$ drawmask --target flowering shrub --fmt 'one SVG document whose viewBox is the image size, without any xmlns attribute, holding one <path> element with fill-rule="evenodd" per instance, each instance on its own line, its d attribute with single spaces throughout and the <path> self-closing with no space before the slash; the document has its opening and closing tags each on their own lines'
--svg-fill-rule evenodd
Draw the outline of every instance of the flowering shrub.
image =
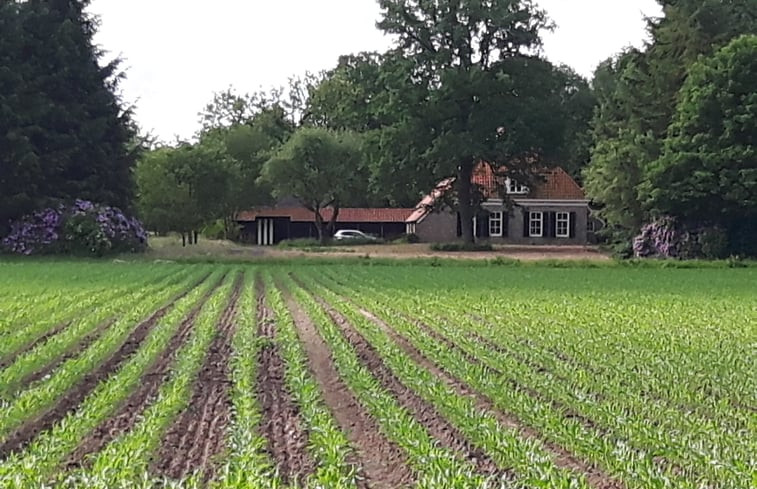
<svg viewBox="0 0 757 489">
<path fill-rule="evenodd" d="M 678 224 L 674 218 L 666 216 L 643 226 L 640 235 L 635 238 L 633 242 L 634 256 L 638 258 L 670 258 L 687 259 L 704 258 L 711 259 L 724 257 L 727 251 L 728 246 L 726 233 L 722 229 L 715 227 L 699 227 L 690 229 Z"/>
<path fill-rule="evenodd" d="M 61 205 L 33 213 L 12 224 L 11 232 L 0 244 L 3 249 L 12 253 L 28 255 L 39 254 L 69 253 L 102 256 L 109 253 L 144 251 L 147 244 L 147 234 L 138 219 L 128 217 L 118 208 L 94 204 L 90 201 L 78 200 L 71 205 Z"/>
</svg>

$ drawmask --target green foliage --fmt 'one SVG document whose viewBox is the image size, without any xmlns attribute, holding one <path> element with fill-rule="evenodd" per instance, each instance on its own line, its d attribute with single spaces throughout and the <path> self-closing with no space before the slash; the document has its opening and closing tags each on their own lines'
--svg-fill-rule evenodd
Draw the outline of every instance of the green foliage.
<svg viewBox="0 0 757 489">
<path fill-rule="evenodd" d="M 565 156 L 586 160 L 587 144 L 586 132 L 588 117 L 593 105 L 587 84 L 573 73 L 557 69 L 548 62 L 530 54 L 542 44 L 538 33 L 549 26 L 545 14 L 530 1 L 496 0 L 491 2 L 447 0 L 432 2 L 381 0 L 382 19 L 378 26 L 387 33 L 398 36 L 398 51 L 413 64 L 404 66 L 396 78 L 405 78 L 406 91 L 413 94 L 417 102 L 403 107 L 404 118 L 384 130 L 375 139 L 379 149 L 394 148 L 408 156 L 404 158 L 379 158 L 374 174 L 380 176 L 377 180 L 385 185 L 390 178 L 414 183 L 413 177 L 405 179 L 405 174 L 424 174 L 435 179 L 457 176 L 457 206 L 462 216 L 463 238 L 469 242 L 473 241 L 472 218 L 480 198 L 470 182 L 473 167 L 482 159 L 507 169 L 512 176 L 525 183 L 530 180 L 534 161 L 563 164 Z M 568 165 L 569 171 L 576 172 L 582 164 Z"/>
<path fill-rule="evenodd" d="M 273 195 L 278 198 L 291 197 L 298 199 L 303 206 L 314 213 L 320 241 L 324 242 L 332 235 L 339 208 L 361 188 L 366 179 L 362 172 L 362 157 L 361 142 L 356 134 L 319 128 L 306 127 L 298 130 L 264 165 L 259 182 L 271 186 Z M 322 210 L 329 207 L 335 210 L 327 227 L 321 212 Z"/>
<path fill-rule="evenodd" d="M 483 243 L 433 243 L 430 247 L 431 251 L 446 252 L 484 252 L 493 251 L 493 248 L 491 244 Z"/>
<path fill-rule="evenodd" d="M 735 40 L 711 57 L 703 59 L 693 65 L 679 96 L 680 101 L 660 158 L 647 168 L 647 177 L 643 189 L 646 205 L 651 212 L 677 215 L 685 220 L 711 224 L 722 223 L 733 226 L 747 226 L 757 220 L 757 89 L 757 36 L 744 36 Z"/>
<path fill-rule="evenodd" d="M 5 1 L 0 4 L 0 108 L 0 233 L 4 235 L 8 221 L 61 200 L 85 199 L 130 210 L 134 191 L 131 170 L 136 158 L 134 140 L 136 134 L 128 108 L 124 106 L 117 93 L 119 81 L 123 78 L 118 59 L 105 64 L 102 52 L 93 42 L 98 22 L 84 11 L 89 1 Z"/>
<path fill-rule="evenodd" d="M 723 2 L 716 0 L 683 0 L 663 3 L 664 16 L 648 20 L 652 41 L 643 51 L 630 50 L 602 64 L 595 73 L 594 86 L 599 102 L 593 125 L 594 147 L 590 164 L 584 173 L 588 194 L 599 208 L 598 213 L 607 223 L 606 233 L 614 244 L 626 248 L 643 224 L 656 215 L 667 213 L 689 221 L 697 210 L 696 223 L 723 224 L 731 229 L 729 238 L 735 249 L 744 249 L 737 243 L 749 243 L 757 233 L 734 229 L 730 221 L 740 218 L 729 203 L 744 195 L 748 206 L 749 183 L 745 187 L 742 178 L 752 178 L 739 172 L 749 168 L 748 155 L 740 148 L 726 149 L 727 141 L 719 142 L 720 157 L 716 158 L 710 147 L 708 155 L 693 149 L 706 141 L 693 137 L 696 123 L 686 120 L 702 110 L 696 118 L 702 134 L 721 131 L 727 140 L 733 127 L 726 128 L 717 121 L 724 116 L 715 106 L 694 108 L 698 102 L 710 97 L 710 104 L 717 100 L 706 93 L 717 85 L 727 93 L 723 77 L 729 77 L 729 69 L 723 63 L 707 72 L 720 82 L 708 85 L 702 81 L 706 68 L 693 66 L 701 56 L 708 57 L 743 33 L 757 34 L 757 3 L 750 0 Z M 725 160 L 733 160 L 733 172 L 718 173 Z M 739 116 L 748 118 L 748 110 L 745 106 Z M 688 137 L 690 145 L 688 149 L 682 140 Z M 740 119 L 739 124 L 749 123 Z"/>
</svg>

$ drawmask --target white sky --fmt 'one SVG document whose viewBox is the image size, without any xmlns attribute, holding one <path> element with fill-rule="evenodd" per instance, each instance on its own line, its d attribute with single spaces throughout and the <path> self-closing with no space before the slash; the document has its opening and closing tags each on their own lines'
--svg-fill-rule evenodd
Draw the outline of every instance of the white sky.
<svg viewBox="0 0 757 489">
<path fill-rule="evenodd" d="M 381 13 L 375 0 L 93 0 L 89 11 L 100 16 L 102 24 L 96 40 L 106 52 L 123 57 L 127 76 L 122 86 L 126 102 L 136 104 L 136 119 L 143 129 L 166 141 L 179 137 L 190 138 L 198 128 L 198 113 L 216 92 L 232 86 L 241 92 L 251 92 L 285 84 L 289 76 L 328 69 L 336 65 L 338 55 L 367 51 L 384 51 L 392 42 L 374 27 Z M 646 38 L 643 15 L 658 16 L 661 11 L 655 0 L 537 0 L 557 25 L 555 32 L 544 34 L 544 52 L 550 60 L 568 65 L 589 78 L 597 64 L 629 45 L 640 46 Z"/>
</svg>

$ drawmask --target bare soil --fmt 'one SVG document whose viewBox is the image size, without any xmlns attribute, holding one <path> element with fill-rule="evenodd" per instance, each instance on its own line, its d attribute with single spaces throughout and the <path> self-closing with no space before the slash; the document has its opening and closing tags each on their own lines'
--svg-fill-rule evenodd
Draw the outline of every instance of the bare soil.
<svg viewBox="0 0 757 489">
<path fill-rule="evenodd" d="M 400 447 L 383 436 L 376 422 L 359 403 L 347 386 L 341 379 L 332 360 L 330 348 L 321 337 L 312 321 L 290 294 L 285 290 L 285 299 L 294 319 L 300 340 L 307 353 L 310 367 L 320 386 L 324 398 L 341 428 L 346 434 L 356 452 L 356 456 L 360 469 L 362 487 L 381 489 L 393 489 L 411 486 L 414 481 L 414 477 L 407 463 L 407 459 Z"/>
<path fill-rule="evenodd" d="M 235 330 L 239 298 L 243 290 L 241 277 L 236 284 L 228 306 L 222 314 L 219 327 L 194 386 L 190 404 L 172 424 L 164 436 L 154 464 L 152 468 L 155 473 L 174 479 L 179 479 L 199 470 L 203 473 L 206 481 L 213 477 L 213 461 L 225 448 L 226 431 L 231 415 L 230 378 L 229 361 L 232 351 L 231 343 Z"/>
<path fill-rule="evenodd" d="M 521 423 L 517 417 L 511 414 L 500 411 L 491 400 L 475 391 L 428 359 L 413 345 L 385 322 L 369 311 L 359 308 L 361 313 L 380 327 L 395 340 L 400 347 L 417 363 L 425 367 L 441 379 L 457 393 L 474 399 L 479 409 L 489 412 L 496 417 L 499 423 L 503 426 L 517 431 L 522 438 L 539 440 L 544 449 L 551 457 L 556 466 L 584 474 L 591 487 L 599 489 L 621 489 L 625 487 L 621 482 L 612 478 L 592 463 L 583 461 L 558 445 L 545 440 L 539 432 Z"/>
<path fill-rule="evenodd" d="M 104 421 L 87 436 L 83 440 L 67 461 L 67 465 L 71 468 L 82 466 L 87 455 L 97 452 L 108 443 L 117 437 L 131 429 L 137 421 L 139 417 L 154 400 L 160 386 L 167 378 L 170 367 L 176 359 L 176 353 L 186 342 L 189 337 L 198 314 L 215 289 L 215 287 L 204 295 L 183 321 L 170 340 L 165 352 L 157 359 L 140 380 L 137 389 L 131 393 L 114 415 Z"/>
<path fill-rule="evenodd" d="M 273 313 L 266 305 L 263 284 L 259 281 L 257 285 L 257 307 L 259 336 L 267 340 L 260 353 L 255 395 L 261 401 L 262 413 L 261 431 L 268 443 L 267 448 L 275 463 L 284 484 L 289 485 L 304 485 L 308 476 L 314 472 L 316 464 L 307 449 L 308 435 L 304 428 L 299 409 L 285 383 L 286 367 L 275 341 L 277 333 Z"/>
<path fill-rule="evenodd" d="M 457 428 L 443 418 L 433 405 L 425 401 L 411 389 L 404 385 L 391 371 L 386 365 L 377 351 L 356 329 L 346 318 L 333 308 L 320 297 L 315 298 L 322 305 L 333 322 L 339 326 L 346 339 L 356 351 L 361 361 L 379 381 L 384 389 L 391 393 L 401 406 L 408 410 L 425 429 L 444 446 L 456 452 L 475 467 L 478 472 L 487 476 L 494 476 L 497 480 L 510 479 L 512 474 L 498 466 L 485 452 L 471 444 Z"/>
<path fill-rule="evenodd" d="M 155 311 L 152 315 L 138 325 L 129 335 L 126 340 L 113 355 L 83 377 L 79 383 L 74 386 L 58 400 L 56 404 L 44 413 L 28 421 L 7 438 L 0 446 L 0 458 L 4 458 L 11 453 L 20 451 L 41 432 L 50 429 L 53 425 L 79 406 L 84 399 L 94 390 L 98 383 L 110 376 L 113 372 L 117 371 L 124 362 L 137 351 L 139 347 L 152 329 L 180 297 L 176 297 L 168 304 Z"/>
</svg>

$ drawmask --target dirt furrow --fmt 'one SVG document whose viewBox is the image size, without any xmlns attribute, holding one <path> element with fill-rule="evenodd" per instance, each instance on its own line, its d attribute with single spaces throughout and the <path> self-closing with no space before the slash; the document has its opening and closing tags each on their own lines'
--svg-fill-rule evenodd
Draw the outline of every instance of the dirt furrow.
<svg viewBox="0 0 757 489">
<path fill-rule="evenodd" d="M 268 449 L 275 463 L 284 484 L 297 486 L 303 484 L 308 476 L 315 470 L 315 462 L 307 451 L 308 437 L 299 414 L 299 410 L 285 384 L 286 367 L 275 342 L 277 332 L 273 313 L 266 305 L 262 281 L 258 283 L 257 292 L 258 296 L 257 305 L 259 336 L 267 340 L 261 350 L 258 368 L 257 388 L 255 394 L 261 403 L 262 411 L 261 431 L 268 442 Z"/>
<path fill-rule="evenodd" d="M 443 418 L 433 405 L 424 400 L 411 389 L 404 385 L 391 371 L 386 365 L 375 348 L 362 336 L 348 320 L 320 297 L 313 297 L 322 305 L 333 322 L 339 326 L 346 339 L 356 351 L 362 363 L 379 381 L 384 389 L 391 393 L 398 402 L 413 415 L 416 420 L 436 439 L 440 441 L 442 445 L 449 448 L 458 453 L 475 467 L 479 473 L 489 476 L 495 476 L 496 480 L 511 479 L 512 474 L 505 469 L 498 467 L 494 461 L 480 449 L 471 444 L 459 430 Z"/>
<path fill-rule="evenodd" d="M 330 349 L 318 332 L 311 319 L 286 290 L 285 297 L 287 305 L 292 314 L 300 340 L 307 353 L 310 368 L 319 384 L 324 398 L 341 428 L 346 434 L 356 452 L 358 466 L 360 467 L 364 487 L 393 489 L 410 486 L 414 481 L 414 477 L 408 465 L 406 457 L 399 446 L 389 440 L 382 434 L 376 421 L 372 418 L 358 401 L 339 375 L 332 359 Z"/>
<path fill-rule="evenodd" d="M 241 277 L 236 283 L 229 302 L 219 321 L 220 326 L 214 338 L 197 379 L 193 386 L 193 392 L 189 405 L 173 423 L 164 436 L 152 468 L 153 472 L 176 480 L 198 470 L 202 470 L 206 481 L 213 477 L 213 457 L 224 450 L 226 429 L 230 416 L 232 404 L 230 395 L 229 364 L 231 353 L 231 342 L 235 329 L 235 319 L 239 301 L 243 288 Z"/>
<path fill-rule="evenodd" d="M 77 357 L 101 336 L 114 322 L 114 320 L 110 320 L 102 323 L 93 331 L 84 337 L 61 356 L 54 359 L 48 364 L 24 378 L 16 389 L 16 393 L 28 387 L 32 384 L 44 378 L 69 359 Z"/>
<path fill-rule="evenodd" d="M 44 413 L 28 421 L 7 438 L 5 442 L 0 445 L 0 458 L 4 458 L 8 454 L 22 450 L 37 434 L 48 429 L 74 409 L 94 390 L 98 383 L 110 376 L 113 372 L 117 371 L 124 362 L 137 351 L 139 347 L 152 329 L 180 297 L 176 297 L 168 304 L 155 311 L 150 317 L 138 324 L 136 328 L 129 334 L 126 340 L 113 355 L 95 368 L 92 372 L 85 375 L 80 381 L 61 397 L 55 405 Z"/>
<path fill-rule="evenodd" d="M 170 340 L 164 354 L 157 359 L 139 382 L 137 389 L 133 391 L 115 414 L 104 421 L 83 440 L 73 454 L 69 457 L 67 464 L 71 469 L 82 465 L 86 456 L 99 450 L 112 440 L 131 429 L 137 421 L 139 417 L 154 399 L 160 386 L 165 380 L 176 357 L 176 353 L 188 339 L 197 316 L 214 289 L 205 294 L 182 322 Z"/>
<path fill-rule="evenodd" d="M 478 408 L 491 413 L 498 421 L 503 426 L 517 431 L 522 438 L 536 440 L 540 442 L 543 448 L 551 457 L 556 466 L 584 474 L 587 480 L 592 487 L 599 489 L 621 489 L 625 487 L 621 482 L 612 478 L 592 463 L 583 461 L 558 445 L 545 440 L 539 432 L 521 423 L 517 417 L 505 412 L 500 411 L 491 400 L 475 391 L 431 361 L 407 339 L 398 333 L 388 324 L 371 312 L 356 305 L 360 313 L 373 322 L 390 336 L 415 362 L 429 370 L 451 387 L 460 395 L 464 395 L 474 399 Z"/>
<path fill-rule="evenodd" d="M 34 340 L 28 344 L 11 353 L 0 361 L 0 369 L 3 369 L 13 364 L 17 358 L 38 346 L 61 332 L 71 324 L 70 320 L 69 322 L 60 323 L 40 337 Z"/>
</svg>

